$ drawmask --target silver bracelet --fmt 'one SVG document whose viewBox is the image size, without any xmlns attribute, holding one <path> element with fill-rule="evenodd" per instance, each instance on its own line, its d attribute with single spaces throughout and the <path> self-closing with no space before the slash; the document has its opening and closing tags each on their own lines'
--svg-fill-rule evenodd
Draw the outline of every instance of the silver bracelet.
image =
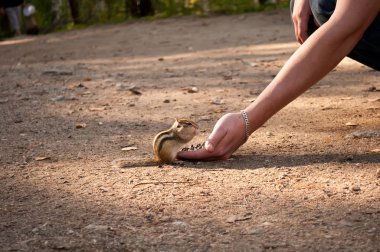
<svg viewBox="0 0 380 252">
<path fill-rule="evenodd" d="M 243 119 L 245 123 L 245 137 L 246 135 L 245 141 L 247 141 L 250 135 L 250 125 L 247 114 L 244 110 L 241 110 L 241 112 Z"/>
</svg>

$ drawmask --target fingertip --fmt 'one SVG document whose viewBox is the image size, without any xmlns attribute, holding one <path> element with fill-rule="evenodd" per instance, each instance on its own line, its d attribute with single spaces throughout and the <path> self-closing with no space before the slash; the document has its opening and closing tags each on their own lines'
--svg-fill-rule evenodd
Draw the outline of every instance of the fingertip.
<svg viewBox="0 0 380 252">
<path fill-rule="evenodd" d="M 206 141 L 205 144 L 205 149 L 209 152 L 213 152 L 215 149 L 214 145 L 209 141 Z"/>
</svg>

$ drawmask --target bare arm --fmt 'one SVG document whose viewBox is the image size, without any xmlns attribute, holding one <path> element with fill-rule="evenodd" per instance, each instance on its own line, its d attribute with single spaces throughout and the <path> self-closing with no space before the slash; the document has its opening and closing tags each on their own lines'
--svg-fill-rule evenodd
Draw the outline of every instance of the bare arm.
<svg viewBox="0 0 380 252">
<path fill-rule="evenodd" d="M 248 115 L 252 132 L 256 130 L 277 112 L 317 82 L 327 74 L 352 50 L 368 27 L 372 22 L 380 10 L 380 1 L 368 0 L 338 0 L 335 11 L 330 20 L 323 25 L 307 39 L 291 57 L 278 74 L 254 102 L 245 109 Z M 215 126 L 213 131 L 206 142 L 206 148 L 201 150 L 190 152 L 182 152 L 178 153 L 178 158 L 183 159 L 199 159 L 203 160 L 226 159 L 243 144 L 245 139 L 244 132 L 244 121 L 239 113 L 231 113 L 222 117 Z"/>
<path fill-rule="evenodd" d="M 250 119 L 253 131 L 257 129 L 279 110 L 300 95 L 332 70 L 354 47 L 363 35 L 365 31 L 377 15 L 380 9 L 380 1 L 364 0 L 360 1 L 350 0 L 341 0 L 337 2 L 336 9 L 330 20 L 323 25 L 307 39 L 304 43 L 291 57 L 274 79 L 262 93 L 255 102 L 246 109 Z"/>
</svg>

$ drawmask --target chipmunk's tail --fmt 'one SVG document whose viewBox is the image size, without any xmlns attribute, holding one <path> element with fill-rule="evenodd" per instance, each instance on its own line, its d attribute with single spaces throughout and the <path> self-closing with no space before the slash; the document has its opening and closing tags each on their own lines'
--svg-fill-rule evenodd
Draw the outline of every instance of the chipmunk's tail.
<svg viewBox="0 0 380 252">
<path fill-rule="evenodd" d="M 153 159 L 149 159 L 145 158 L 137 159 L 120 158 L 118 158 L 120 159 L 116 159 L 111 162 L 112 167 L 119 168 L 126 168 L 145 167 L 156 166 L 160 166 L 160 162 L 157 161 Z"/>
</svg>

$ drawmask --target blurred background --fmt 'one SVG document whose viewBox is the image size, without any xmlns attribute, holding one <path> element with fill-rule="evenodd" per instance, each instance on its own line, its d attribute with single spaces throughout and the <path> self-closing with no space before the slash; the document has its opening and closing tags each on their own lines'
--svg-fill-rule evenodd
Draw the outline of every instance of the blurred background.
<svg viewBox="0 0 380 252">
<path fill-rule="evenodd" d="M 265 10 L 277 8 L 285 8 L 289 4 L 287 0 L 26 0 L 0 0 L 0 5 L 2 8 L 0 19 L 1 24 L 0 31 L 0 38 L 4 38 L 22 34 L 37 34 L 81 28 L 85 27 L 89 25 L 107 23 L 115 23 L 138 18 L 152 19 L 183 15 L 194 15 L 203 16 L 227 14 L 233 14 Z M 20 23 L 20 32 L 13 30 L 7 10 L 8 5 L 17 5 L 12 7 L 18 8 Z"/>
</svg>

